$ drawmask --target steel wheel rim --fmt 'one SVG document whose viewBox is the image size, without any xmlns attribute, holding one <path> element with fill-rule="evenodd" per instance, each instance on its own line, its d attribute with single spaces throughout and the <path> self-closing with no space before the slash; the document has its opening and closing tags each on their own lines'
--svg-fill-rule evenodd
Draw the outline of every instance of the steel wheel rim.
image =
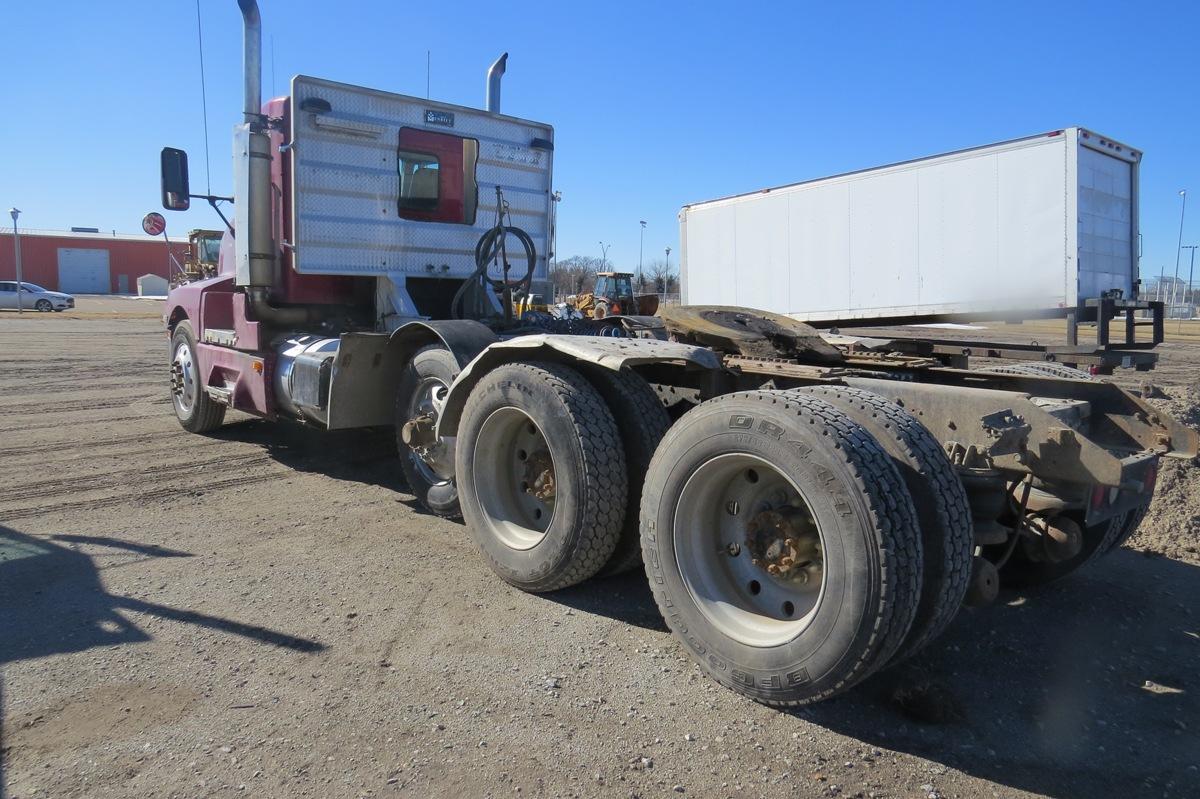
<svg viewBox="0 0 1200 799">
<path fill-rule="evenodd" d="M 432 486 L 446 485 L 452 482 L 454 473 L 455 441 L 453 437 L 438 439 L 437 443 L 427 449 L 427 456 L 423 457 L 414 450 L 409 450 L 408 457 L 422 479 Z M 445 382 L 435 377 L 426 377 L 421 379 L 414 391 L 408 407 L 408 418 L 412 419 L 427 414 L 431 416 L 436 426 L 449 389 Z"/>
<path fill-rule="evenodd" d="M 811 624 L 820 606 L 827 580 L 823 566 L 824 537 L 807 500 L 793 481 L 761 457 L 736 452 L 715 457 L 700 465 L 689 477 L 680 495 L 673 528 L 674 552 L 682 580 L 698 609 L 719 632 L 748 646 L 771 647 L 793 640 Z M 790 530 L 805 530 L 787 538 L 803 544 L 804 557 L 798 562 L 814 564 L 801 568 L 788 564 L 786 574 L 769 574 L 768 565 L 780 566 L 779 555 L 764 556 L 762 540 L 775 540 L 775 533 L 755 533 L 774 513 L 789 520 Z M 796 552 L 784 546 L 782 552 Z"/>
<path fill-rule="evenodd" d="M 172 362 L 172 382 L 173 402 L 179 415 L 185 417 L 190 414 L 195 402 L 198 385 L 195 363 L 190 349 L 185 342 L 177 346 Z"/>
<path fill-rule="evenodd" d="M 492 412 L 481 425 L 473 460 L 473 472 L 476 492 L 487 531 L 506 546 L 516 550 L 529 550 L 541 543 L 553 518 L 556 502 L 553 461 L 548 443 L 542 431 L 524 411 L 513 407 L 505 407 Z M 547 486 L 533 477 L 546 474 L 542 466 L 549 466 L 551 495 L 539 497 L 538 493 L 545 494 Z"/>
</svg>

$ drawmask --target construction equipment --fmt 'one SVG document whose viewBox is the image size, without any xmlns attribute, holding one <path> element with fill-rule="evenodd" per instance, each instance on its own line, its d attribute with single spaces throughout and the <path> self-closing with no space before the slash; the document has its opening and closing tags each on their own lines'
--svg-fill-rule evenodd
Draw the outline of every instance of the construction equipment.
<svg viewBox="0 0 1200 799">
<path fill-rule="evenodd" d="M 188 254 L 184 264 L 184 270 L 189 279 L 196 280 L 214 277 L 218 271 L 219 253 L 224 231 L 195 229 L 188 232 Z"/>
<path fill-rule="evenodd" d="M 593 292 L 577 295 L 576 308 L 587 317 L 598 319 L 617 314 L 626 314 L 650 316 L 654 315 L 658 309 L 659 299 L 656 294 L 635 295 L 633 288 L 633 274 L 623 272 L 598 272 Z"/>
<path fill-rule="evenodd" d="M 255 0 L 240 0 L 245 32 L 245 121 L 234 130 L 235 237 L 221 254 L 217 276 L 174 287 L 165 305 L 174 411 L 185 430 L 204 434 L 220 425 L 228 409 L 329 430 L 393 425 L 409 489 L 432 514 L 464 518 L 486 562 L 503 581 L 526 591 L 551 591 L 643 564 L 665 622 L 703 670 L 724 685 L 771 706 L 799 705 L 833 696 L 935 640 L 965 600 L 987 601 L 999 581 L 1041 582 L 1062 576 L 1114 547 L 1134 530 L 1154 492 L 1160 457 L 1195 457 L 1197 434 L 1117 386 L 1050 362 L 985 372 L 967 369 L 970 353 L 946 352 L 926 340 L 827 336 L 794 319 L 739 307 L 666 307 L 657 318 L 623 312 L 590 319 L 512 312 L 512 297 L 549 294 L 545 258 L 552 208 L 553 129 L 500 113 L 499 90 L 507 54 L 489 69 L 486 111 L 300 76 L 292 78 L 289 96 L 261 103 L 261 25 Z M 162 152 L 164 208 L 183 209 L 189 204 L 186 153 L 168 148 Z M 623 286 L 601 296 L 632 296 Z"/>
</svg>

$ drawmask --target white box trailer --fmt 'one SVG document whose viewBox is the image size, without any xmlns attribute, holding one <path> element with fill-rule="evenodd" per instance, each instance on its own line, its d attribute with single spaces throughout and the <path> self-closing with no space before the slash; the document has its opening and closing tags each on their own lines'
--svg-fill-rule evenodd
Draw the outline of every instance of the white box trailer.
<svg viewBox="0 0 1200 799">
<path fill-rule="evenodd" d="M 1138 150 L 1082 128 L 1069 129 L 686 206 L 681 210 L 681 299 L 684 304 L 738 305 L 782 313 L 801 320 L 830 323 L 899 321 L 912 318 L 1065 315 L 1087 301 L 1118 289 L 1126 300 L 1134 297 L 1138 282 Z"/>
</svg>

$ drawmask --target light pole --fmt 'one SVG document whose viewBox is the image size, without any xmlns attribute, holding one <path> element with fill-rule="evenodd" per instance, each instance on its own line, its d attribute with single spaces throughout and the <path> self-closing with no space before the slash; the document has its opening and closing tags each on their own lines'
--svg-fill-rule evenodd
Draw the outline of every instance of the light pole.
<svg viewBox="0 0 1200 799">
<path fill-rule="evenodd" d="M 1184 303 L 1190 306 L 1194 302 L 1194 298 L 1192 294 L 1192 282 L 1194 271 L 1194 266 L 1195 252 L 1198 245 L 1185 245 L 1180 249 L 1187 249 L 1191 250 L 1188 280 L 1184 298 Z M 1189 310 L 1189 318 L 1191 318 L 1191 313 Z M 1176 331 L 1179 332 L 1178 326 Z"/>
<path fill-rule="evenodd" d="M 16 277 L 17 285 L 17 307 L 19 315 L 23 313 L 23 307 L 22 262 L 19 235 L 17 223 L 18 218 L 21 211 L 15 207 L 8 209 L 13 222 L 14 248 Z"/>
<path fill-rule="evenodd" d="M 669 258 L 671 250 L 669 246 L 665 248 L 665 255 L 666 259 L 663 291 L 665 294 L 670 280 L 670 267 Z"/>
<path fill-rule="evenodd" d="M 602 258 L 601 271 L 607 271 L 606 267 L 607 263 L 607 252 L 611 246 L 611 244 L 606 245 L 601 240 L 599 243 L 602 251 Z"/>
<path fill-rule="evenodd" d="M 1182 245 L 1182 237 L 1186 204 L 1187 191 L 1186 189 L 1178 191 L 1182 199 L 1181 208 L 1181 218 L 1180 223 L 1175 272 L 1171 295 L 1171 307 L 1175 304 L 1176 289 L 1179 281 L 1179 268 Z M 1168 306 L 1168 318 L 1171 309 Z"/>
<path fill-rule="evenodd" d="M 640 226 L 639 254 L 638 275 L 638 279 L 639 289 L 644 291 L 643 262 L 644 232 L 647 223 L 643 220 L 639 222 Z"/>
<path fill-rule="evenodd" d="M 551 262 L 549 267 L 551 283 L 552 300 L 557 302 L 558 298 L 557 294 L 559 283 L 557 264 L 557 221 L 558 207 L 562 197 L 561 191 L 555 190 L 551 196 L 552 204 L 551 208 L 550 249 L 550 256 Z"/>
</svg>

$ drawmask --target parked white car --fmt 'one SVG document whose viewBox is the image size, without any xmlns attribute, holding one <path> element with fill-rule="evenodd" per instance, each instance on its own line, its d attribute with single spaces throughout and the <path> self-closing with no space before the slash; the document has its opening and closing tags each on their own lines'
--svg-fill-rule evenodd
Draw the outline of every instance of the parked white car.
<svg viewBox="0 0 1200 799">
<path fill-rule="evenodd" d="M 40 286 L 27 282 L 21 282 L 21 308 L 45 312 L 66 310 L 75 306 L 75 300 L 73 296 L 65 293 L 50 291 Z M 17 282 L 13 281 L 0 281 L 0 309 L 9 309 L 16 310 L 18 306 Z"/>
</svg>

